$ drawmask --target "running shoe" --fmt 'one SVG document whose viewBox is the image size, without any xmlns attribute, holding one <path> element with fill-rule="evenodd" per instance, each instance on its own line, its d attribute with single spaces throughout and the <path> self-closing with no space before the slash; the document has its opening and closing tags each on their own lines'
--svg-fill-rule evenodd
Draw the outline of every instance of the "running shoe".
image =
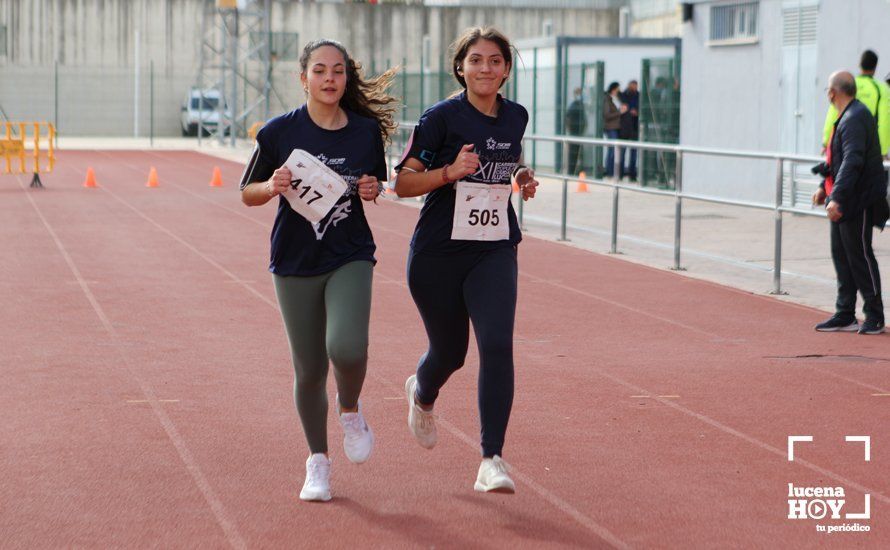
<svg viewBox="0 0 890 550">
<path fill-rule="evenodd" d="M 339 417 L 340 423 L 344 431 L 343 447 L 347 457 L 352 463 L 360 464 L 368 460 L 373 449 L 374 443 L 374 438 L 373 433 L 363 416 L 361 404 L 359 401 L 357 412 L 340 412 Z M 337 396 L 337 402 L 339 408 L 339 396 Z"/>
<path fill-rule="evenodd" d="M 331 460 L 326 457 L 323 453 L 317 453 L 312 455 L 307 459 L 306 466 L 306 477 L 303 488 L 300 493 L 300 499 L 306 501 L 328 501 L 331 499 L 330 484 L 330 478 Z"/>
<path fill-rule="evenodd" d="M 824 322 L 818 324 L 814 327 L 816 331 L 825 332 L 855 332 L 860 328 L 855 317 L 850 317 L 836 314 Z"/>
<path fill-rule="evenodd" d="M 408 425 L 411 432 L 420 445 L 427 449 L 432 449 L 435 445 L 437 441 L 437 433 L 434 414 L 430 411 L 424 410 L 416 401 L 416 390 L 417 384 L 416 375 L 412 375 L 407 380 L 405 386 L 406 393 L 409 404 Z"/>
<path fill-rule="evenodd" d="M 885 326 L 883 322 L 872 319 L 866 319 L 857 332 L 860 334 L 867 335 L 875 335 L 883 333 L 885 330 Z"/>
<path fill-rule="evenodd" d="M 488 492 L 507 493 L 511 494 L 515 492 L 515 485 L 508 473 L 507 465 L 500 456 L 496 455 L 491 458 L 484 458 L 480 466 L 474 487 L 475 491 L 482 492 Z"/>
</svg>

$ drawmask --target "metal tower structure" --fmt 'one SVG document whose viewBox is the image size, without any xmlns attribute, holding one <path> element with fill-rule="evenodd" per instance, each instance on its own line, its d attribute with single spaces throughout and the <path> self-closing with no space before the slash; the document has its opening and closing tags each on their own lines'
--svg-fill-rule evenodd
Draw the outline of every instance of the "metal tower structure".
<svg viewBox="0 0 890 550">
<path fill-rule="evenodd" d="M 204 125 L 203 116 L 199 117 L 198 138 L 200 143 L 205 130 L 222 145 L 227 135 L 233 147 L 237 137 L 245 136 L 250 122 L 269 119 L 269 102 L 272 85 L 271 25 L 270 20 L 272 0 L 204 0 L 201 22 L 201 34 L 202 40 L 199 71 L 196 80 L 196 87 L 201 95 L 201 107 L 204 103 L 204 94 L 211 91 L 221 99 L 216 106 L 218 122 L 215 127 Z"/>
</svg>

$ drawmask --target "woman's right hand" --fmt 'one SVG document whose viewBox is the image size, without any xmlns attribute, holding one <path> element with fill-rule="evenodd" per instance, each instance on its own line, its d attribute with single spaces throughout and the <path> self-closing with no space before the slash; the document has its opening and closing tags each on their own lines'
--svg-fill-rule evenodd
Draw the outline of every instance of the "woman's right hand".
<svg viewBox="0 0 890 550">
<path fill-rule="evenodd" d="M 447 169 L 447 179 L 450 181 L 458 181 L 462 179 L 466 176 L 475 173 L 479 167 L 479 155 L 473 152 L 474 144 L 467 144 L 462 147 L 455 160 Z"/>
<path fill-rule="evenodd" d="M 285 165 L 274 171 L 272 178 L 266 183 L 268 191 L 271 197 L 285 193 L 288 189 L 292 180 L 292 173 Z"/>
</svg>

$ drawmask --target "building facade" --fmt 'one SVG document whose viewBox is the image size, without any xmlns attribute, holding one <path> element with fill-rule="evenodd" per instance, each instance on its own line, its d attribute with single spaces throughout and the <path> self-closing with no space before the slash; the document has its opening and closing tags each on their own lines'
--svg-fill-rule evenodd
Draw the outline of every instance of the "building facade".
<svg viewBox="0 0 890 550">
<path fill-rule="evenodd" d="M 822 129 L 828 106 L 825 91 L 829 75 L 836 70 L 846 69 L 857 75 L 860 53 L 870 48 L 879 54 L 878 76 L 882 78 L 890 69 L 890 3 L 885 0 L 784 0 L 736 1 L 696 0 L 691 3 L 691 19 L 683 23 L 682 48 L 683 61 L 680 140 L 682 144 L 746 150 L 775 151 L 817 156 L 821 151 Z M 775 197 L 775 166 L 773 162 L 715 159 L 692 155 L 684 161 L 686 190 L 705 194 L 771 203 Z M 808 166 L 799 166 L 796 171 L 805 172 Z"/>
</svg>

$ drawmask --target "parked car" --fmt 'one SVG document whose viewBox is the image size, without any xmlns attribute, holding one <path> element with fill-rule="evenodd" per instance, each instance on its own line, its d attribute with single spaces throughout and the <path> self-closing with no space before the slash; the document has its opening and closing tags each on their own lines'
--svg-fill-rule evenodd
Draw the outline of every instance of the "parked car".
<svg viewBox="0 0 890 550">
<path fill-rule="evenodd" d="M 218 90 L 208 89 L 202 92 L 196 88 L 191 88 L 181 108 L 181 124 L 183 136 L 197 136 L 199 123 L 204 127 L 204 136 L 216 131 L 219 124 L 220 113 L 219 108 L 221 95 Z M 231 119 L 231 111 L 224 104 L 224 123 Z M 228 134 L 228 127 L 225 134 Z"/>
</svg>

